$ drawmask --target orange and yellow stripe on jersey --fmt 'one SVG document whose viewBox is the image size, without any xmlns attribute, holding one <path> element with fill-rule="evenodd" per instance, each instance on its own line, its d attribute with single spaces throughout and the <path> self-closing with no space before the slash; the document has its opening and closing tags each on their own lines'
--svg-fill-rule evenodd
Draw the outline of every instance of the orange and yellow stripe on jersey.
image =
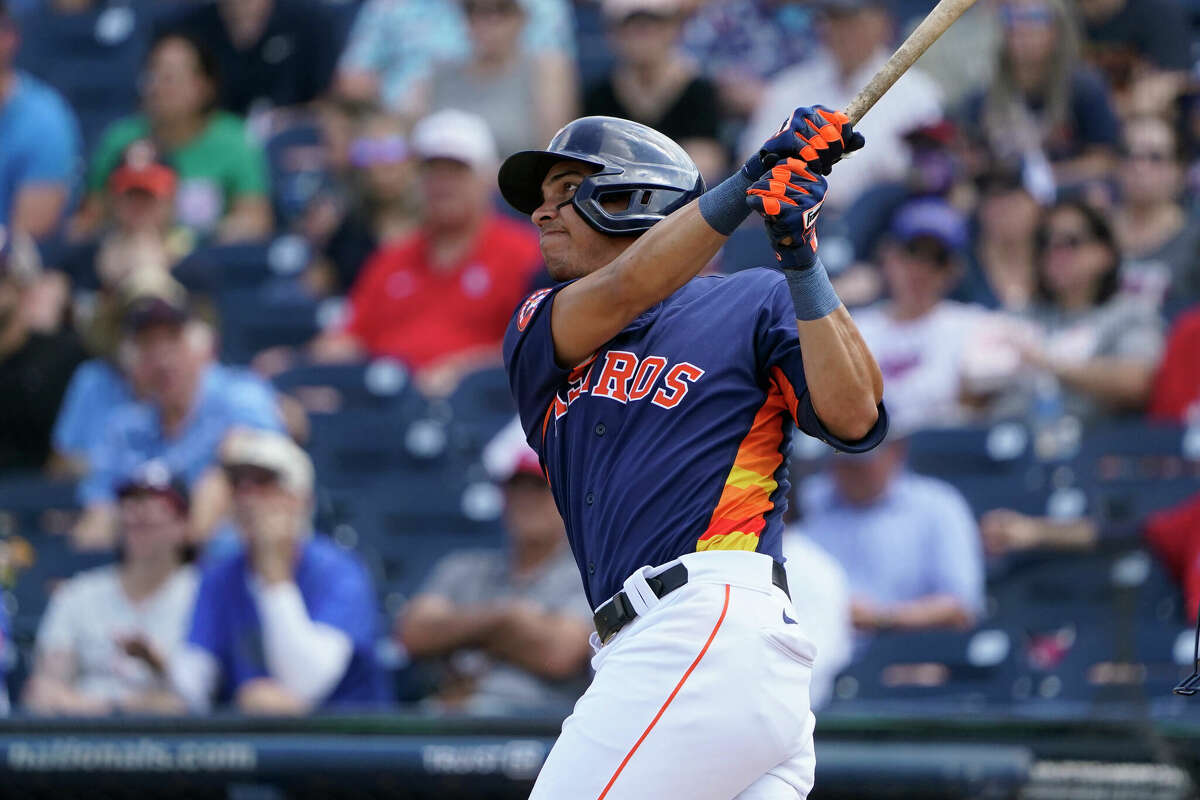
<svg viewBox="0 0 1200 800">
<path fill-rule="evenodd" d="M 775 507 L 771 497 L 778 487 L 775 475 L 785 459 L 781 450 L 785 434 L 787 417 L 795 418 L 797 400 L 793 387 L 781 370 L 773 367 L 771 383 L 766 396 L 738 450 L 722 491 L 707 528 L 697 541 L 696 551 L 713 550 L 756 550 L 769 513 Z"/>
</svg>

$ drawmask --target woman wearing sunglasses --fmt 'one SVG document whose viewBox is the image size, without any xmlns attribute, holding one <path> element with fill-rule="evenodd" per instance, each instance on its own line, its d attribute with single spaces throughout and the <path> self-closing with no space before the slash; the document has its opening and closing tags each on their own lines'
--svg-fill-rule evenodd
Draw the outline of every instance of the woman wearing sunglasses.
<svg viewBox="0 0 1200 800">
<path fill-rule="evenodd" d="M 997 416 L 1010 417 L 1046 413 L 1048 404 L 1085 424 L 1144 409 L 1163 343 L 1162 320 L 1145 306 L 1119 294 L 1121 254 L 1112 230 L 1104 216 L 1093 208 L 1077 201 L 1058 202 L 1045 216 L 1037 234 L 1034 254 L 1036 288 L 1032 307 L 1020 317 L 1023 324 L 997 346 L 991 357 L 1006 349 L 1021 366 L 991 407 Z"/>
</svg>

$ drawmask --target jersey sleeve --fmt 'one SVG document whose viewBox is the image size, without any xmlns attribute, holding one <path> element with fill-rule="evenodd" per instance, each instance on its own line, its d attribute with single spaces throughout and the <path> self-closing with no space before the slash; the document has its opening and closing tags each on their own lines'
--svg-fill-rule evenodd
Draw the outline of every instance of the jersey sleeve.
<svg viewBox="0 0 1200 800">
<path fill-rule="evenodd" d="M 869 451 L 881 443 L 887 434 L 889 422 L 886 409 L 881 402 L 877 421 L 867 435 L 856 441 L 844 440 L 829 431 L 817 415 L 807 388 L 794 309 L 783 276 L 776 273 L 777 277 L 771 284 L 768 300 L 760 310 L 756 330 L 756 348 L 759 368 L 781 394 L 800 430 L 842 452 L 857 453 Z"/>
<path fill-rule="evenodd" d="M 504 359 L 511 391 L 515 400 L 524 433 L 529 444 L 540 454 L 543 428 L 558 387 L 570 372 L 557 364 L 551 327 L 551 309 L 555 298 L 565 285 L 536 291 L 522 302 L 510 321 L 504 340 Z"/>
</svg>

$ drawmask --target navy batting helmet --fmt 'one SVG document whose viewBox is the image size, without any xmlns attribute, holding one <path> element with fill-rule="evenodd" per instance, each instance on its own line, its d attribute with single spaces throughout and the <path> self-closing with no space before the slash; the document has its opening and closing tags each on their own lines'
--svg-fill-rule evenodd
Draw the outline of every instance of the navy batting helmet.
<svg viewBox="0 0 1200 800">
<path fill-rule="evenodd" d="M 500 169 L 498 178 L 502 196 L 517 210 L 529 215 L 543 203 L 541 185 L 553 164 L 566 159 L 580 161 L 598 168 L 596 172 L 584 178 L 570 201 L 582 217 L 598 232 L 613 235 L 633 235 L 644 231 L 660 220 L 702 194 L 706 188 L 702 177 L 689 156 L 678 144 L 658 131 L 636 122 L 606 116 L 592 116 L 578 119 L 566 125 L 554 137 L 545 151 L 520 151 L 507 158 Z M 613 212 L 605 209 L 600 201 L 622 194 L 629 196 L 625 210 Z"/>
</svg>

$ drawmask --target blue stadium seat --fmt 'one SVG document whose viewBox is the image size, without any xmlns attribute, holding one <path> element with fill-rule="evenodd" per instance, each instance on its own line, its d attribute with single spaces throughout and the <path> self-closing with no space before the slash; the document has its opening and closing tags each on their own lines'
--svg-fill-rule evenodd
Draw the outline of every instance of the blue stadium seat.
<svg viewBox="0 0 1200 800">
<path fill-rule="evenodd" d="M 506 372 L 502 367 L 477 371 L 466 376 L 449 399 L 455 429 L 464 434 L 468 448 L 477 449 L 485 444 L 517 415 Z"/>
<path fill-rule="evenodd" d="M 970 632 L 944 630 L 882 633 L 874 636 L 856 662 L 838 678 L 835 684 L 835 702 L 864 701 L 897 701 L 902 703 L 940 701 L 973 707 L 1000 706 L 1011 701 L 1018 672 L 1018 646 L 1011 632 L 1001 627 L 985 626 Z"/>
<path fill-rule="evenodd" d="M 343 414 L 310 414 L 311 434 L 309 448 L 322 483 L 331 486 L 357 487 L 367 482 L 387 480 L 393 473 L 426 470 L 445 455 L 449 435 L 444 424 L 434 420 L 410 415 L 402 407 L 398 410 L 361 410 Z"/>
<path fill-rule="evenodd" d="M 18 23 L 22 40 L 17 57 L 17 64 L 56 88 L 77 114 L 83 138 L 83 155 L 89 154 L 105 128 L 114 121 L 136 111 L 139 103 L 138 78 L 149 42 L 153 20 L 153 3 L 144 0 L 118 3 L 100 2 L 83 11 L 61 14 L 38 8 L 20 16 Z"/>
<path fill-rule="evenodd" d="M 173 276 L 190 290 L 208 293 L 216 293 L 240 288 L 253 289 L 271 281 L 293 281 L 307 266 L 312 255 L 304 239 L 296 236 L 284 235 L 268 241 L 203 247 L 188 255 L 173 268 Z"/>
<path fill-rule="evenodd" d="M 404 365 L 391 359 L 382 358 L 370 361 L 345 364 L 306 364 L 283 372 L 273 378 L 273 384 L 280 391 L 295 394 L 304 404 L 304 393 L 317 390 L 335 393 L 337 412 L 374 409 L 416 418 L 426 413 L 428 404 L 412 382 L 410 374 Z"/>
<path fill-rule="evenodd" d="M 273 346 L 298 346 L 311 340 L 322 327 L 322 316 L 326 305 L 298 293 L 277 293 L 256 289 L 235 289 L 218 294 L 217 303 L 220 322 L 222 360 L 234 364 L 246 364 L 259 352 Z"/>
<path fill-rule="evenodd" d="M 279 228 L 290 229 L 307 210 L 319 191 L 328 186 L 330 180 L 325 146 L 320 126 L 315 119 L 306 118 L 289 125 L 271 136 L 265 143 L 265 151 L 270 172 L 272 204 Z"/>
<path fill-rule="evenodd" d="M 924 430 L 913 433 L 908 439 L 908 459 L 912 470 L 922 473 L 943 476 L 978 475 L 1010 475 L 1028 469 L 1033 463 L 1030 432 L 1020 423 L 1006 422 L 984 427 Z"/>
<path fill-rule="evenodd" d="M 80 571 L 114 561 L 116 553 L 112 551 L 81 553 L 73 549 L 68 538 L 63 535 L 31 535 L 25 537 L 31 547 L 33 558 L 32 564 L 26 569 L 19 572 L 11 589 L 10 602 L 15 603 L 15 611 L 12 615 L 13 632 L 14 638 L 32 640 L 51 593 L 58 584 Z"/>
</svg>

